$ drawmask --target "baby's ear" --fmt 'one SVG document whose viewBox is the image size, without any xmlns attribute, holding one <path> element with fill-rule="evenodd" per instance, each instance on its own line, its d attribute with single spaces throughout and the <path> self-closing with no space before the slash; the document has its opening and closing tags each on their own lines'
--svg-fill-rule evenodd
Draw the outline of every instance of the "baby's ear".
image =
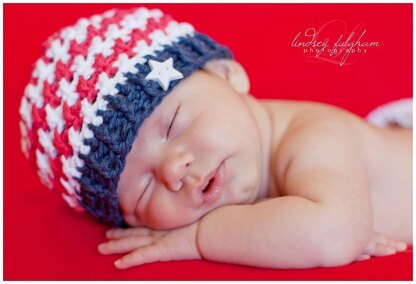
<svg viewBox="0 0 416 284">
<path fill-rule="evenodd" d="M 249 79 L 245 70 L 239 63 L 233 60 L 227 59 L 220 59 L 218 60 L 214 60 L 210 61 L 205 65 L 203 69 L 208 72 L 219 76 L 224 79 L 238 92 L 242 94 L 248 94 L 250 86 Z"/>
</svg>

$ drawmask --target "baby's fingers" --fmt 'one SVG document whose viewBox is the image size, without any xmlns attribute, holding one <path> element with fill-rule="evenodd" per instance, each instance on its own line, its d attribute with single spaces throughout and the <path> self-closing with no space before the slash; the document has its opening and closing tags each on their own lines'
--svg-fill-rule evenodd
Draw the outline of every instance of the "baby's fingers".
<svg viewBox="0 0 416 284">
<path fill-rule="evenodd" d="M 151 229 L 144 227 L 135 227 L 137 228 L 132 228 L 120 229 L 122 228 L 111 229 L 106 232 L 106 237 L 109 239 L 118 239 L 127 237 L 135 235 L 146 236 L 146 235 L 150 235 L 151 231 Z"/>
<path fill-rule="evenodd" d="M 384 256 L 391 255 L 397 252 L 396 251 L 396 250 L 388 245 L 380 243 L 374 242 L 373 242 L 369 244 L 365 250 L 364 253 L 372 256 Z"/>
<path fill-rule="evenodd" d="M 380 234 L 376 233 L 374 233 L 369 244 L 368 245 L 365 251 L 367 253 L 374 256 L 381 256 L 390 255 L 395 253 L 398 251 L 402 251 L 406 250 L 407 246 L 406 243 L 392 239 Z"/>
<path fill-rule="evenodd" d="M 128 237 L 120 239 L 116 239 L 103 243 L 98 246 L 98 251 L 103 254 L 107 254 L 122 253 L 130 252 L 140 247 L 149 245 L 153 242 L 154 238 L 150 236 L 130 236 L 132 237 Z"/>
<path fill-rule="evenodd" d="M 387 241 L 387 245 L 391 246 L 393 248 L 397 251 L 402 251 L 406 250 L 407 246 L 406 243 L 405 243 L 401 241 L 397 241 L 389 239 Z"/>
<path fill-rule="evenodd" d="M 150 245 L 138 249 L 127 255 L 119 259 L 114 263 L 117 268 L 121 269 L 125 269 L 134 266 L 142 265 L 142 264 L 155 262 L 162 261 L 166 261 L 170 260 L 167 255 L 163 253 L 158 246 L 154 245 Z"/>
<path fill-rule="evenodd" d="M 367 260 L 371 258 L 371 256 L 367 254 L 363 254 L 359 256 L 356 260 L 356 261 L 360 261 Z"/>
</svg>

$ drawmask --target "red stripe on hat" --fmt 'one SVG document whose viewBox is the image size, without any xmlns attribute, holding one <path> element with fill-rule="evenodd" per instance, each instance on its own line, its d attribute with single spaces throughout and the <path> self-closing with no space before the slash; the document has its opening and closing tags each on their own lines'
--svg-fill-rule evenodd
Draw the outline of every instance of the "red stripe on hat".
<svg viewBox="0 0 416 284">
<path fill-rule="evenodd" d="M 54 131 L 53 143 L 58 153 L 57 157 L 58 156 L 64 155 L 67 159 L 71 156 L 73 155 L 73 150 L 70 144 L 69 145 L 68 129 L 65 129 L 60 135 L 56 129 Z"/>
<path fill-rule="evenodd" d="M 173 19 L 168 15 L 164 15 L 158 20 L 160 21 L 157 21 L 153 18 L 149 18 L 147 21 L 146 27 L 144 31 L 138 28 L 135 28 L 131 31 L 130 36 L 132 40 L 133 44 L 131 48 L 132 50 L 140 40 L 144 40 L 145 41 L 147 45 L 151 45 L 152 41 L 149 36 L 151 33 L 158 29 L 164 31 L 168 24 Z"/>
<path fill-rule="evenodd" d="M 32 115 L 32 129 L 28 132 L 34 132 L 36 133 L 39 128 L 43 129 L 45 131 L 49 130 L 48 129 L 48 127 L 46 119 L 46 112 L 44 108 L 37 108 L 33 103 L 31 111 Z"/>
<path fill-rule="evenodd" d="M 55 70 L 55 81 L 58 82 L 63 78 L 67 81 L 70 82 L 72 81 L 74 72 L 71 71 L 70 68 L 73 63 L 74 58 L 70 58 L 72 59 L 68 60 L 67 64 L 65 64 L 60 60 L 59 59 L 56 63 Z"/>
<path fill-rule="evenodd" d="M 56 108 L 61 104 L 61 98 L 56 95 L 56 92 L 59 86 L 58 82 L 56 81 L 55 81 L 51 84 L 50 85 L 46 79 L 43 83 L 43 88 L 44 106 L 48 103 L 51 107 Z"/>
<path fill-rule="evenodd" d="M 80 115 L 81 105 L 80 101 L 79 100 L 71 107 L 70 108 L 66 102 L 64 102 L 63 107 L 63 115 L 64 119 L 67 123 L 66 122 L 65 128 L 69 128 L 72 126 L 77 132 L 81 128 L 83 121 L 83 120 Z"/>
<path fill-rule="evenodd" d="M 136 44 L 136 41 L 132 40 L 125 42 L 122 39 L 118 38 L 115 40 L 115 44 L 113 49 L 115 54 L 118 56 L 119 54 L 124 53 L 130 58 L 136 54 L 132 50 Z"/>
<path fill-rule="evenodd" d="M 69 51 L 68 51 L 71 56 L 71 58 L 75 58 L 78 55 L 82 55 L 84 58 L 87 57 L 89 44 L 86 42 L 79 43 L 75 40 L 71 40 L 70 42 L 70 46 Z"/>
<path fill-rule="evenodd" d="M 94 101 L 99 91 L 95 89 L 95 86 L 98 80 L 98 76 L 95 74 L 93 74 L 90 79 L 86 80 L 84 76 L 80 76 L 78 82 L 76 89 L 76 90 L 79 94 L 79 99 L 80 101 L 85 98 L 87 98 L 88 102 L 91 103 Z"/>
<path fill-rule="evenodd" d="M 110 78 L 114 76 L 117 72 L 118 68 L 112 66 L 112 64 L 115 60 L 117 55 L 113 54 L 107 57 L 105 57 L 101 54 L 97 54 L 99 55 L 96 55 L 93 67 L 95 70 L 94 74 L 100 74 L 105 72 Z"/>
</svg>

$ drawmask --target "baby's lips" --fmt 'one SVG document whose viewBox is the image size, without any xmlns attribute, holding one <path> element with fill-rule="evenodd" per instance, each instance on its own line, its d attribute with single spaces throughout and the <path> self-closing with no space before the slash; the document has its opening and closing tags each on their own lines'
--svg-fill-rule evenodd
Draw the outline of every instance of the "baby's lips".
<svg viewBox="0 0 416 284">
<path fill-rule="evenodd" d="M 225 179 L 225 167 L 224 163 L 221 163 L 219 167 L 217 169 L 214 176 L 210 179 L 209 187 L 207 191 L 203 192 L 204 204 L 211 205 L 215 203 L 221 196 L 223 190 Z"/>
<path fill-rule="evenodd" d="M 190 192 L 192 203 L 197 207 L 201 207 L 204 203 L 204 195 L 203 191 L 209 183 L 209 182 L 214 176 L 217 170 L 218 169 L 216 169 L 209 174 L 210 175 L 206 175 L 204 179 L 198 185 L 192 184 L 186 184 L 185 187 L 189 187 L 188 188 Z"/>
<path fill-rule="evenodd" d="M 193 186 L 190 191 L 191 191 L 191 196 L 193 203 L 196 207 L 200 207 L 203 205 L 204 201 L 203 194 L 203 190 L 205 187 L 200 186 L 205 184 L 201 184 L 198 186 Z"/>
</svg>

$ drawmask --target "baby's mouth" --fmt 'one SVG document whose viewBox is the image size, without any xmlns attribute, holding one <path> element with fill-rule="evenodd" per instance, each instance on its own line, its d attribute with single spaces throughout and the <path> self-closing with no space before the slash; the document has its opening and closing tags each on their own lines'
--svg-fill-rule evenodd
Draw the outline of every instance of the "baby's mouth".
<svg viewBox="0 0 416 284">
<path fill-rule="evenodd" d="M 214 179 L 214 177 L 210 179 L 208 185 L 204 188 L 202 192 L 204 193 L 204 194 L 208 192 L 212 183 Z"/>
<path fill-rule="evenodd" d="M 211 177 L 205 182 L 207 183 L 205 187 L 203 187 L 202 194 L 202 198 L 203 202 L 202 205 L 207 204 L 205 205 L 210 205 L 216 202 L 220 197 L 222 193 L 224 185 L 225 177 L 225 166 L 223 161 L 218 168 L 211 174 L 210 175 Z"/>
</svg>

